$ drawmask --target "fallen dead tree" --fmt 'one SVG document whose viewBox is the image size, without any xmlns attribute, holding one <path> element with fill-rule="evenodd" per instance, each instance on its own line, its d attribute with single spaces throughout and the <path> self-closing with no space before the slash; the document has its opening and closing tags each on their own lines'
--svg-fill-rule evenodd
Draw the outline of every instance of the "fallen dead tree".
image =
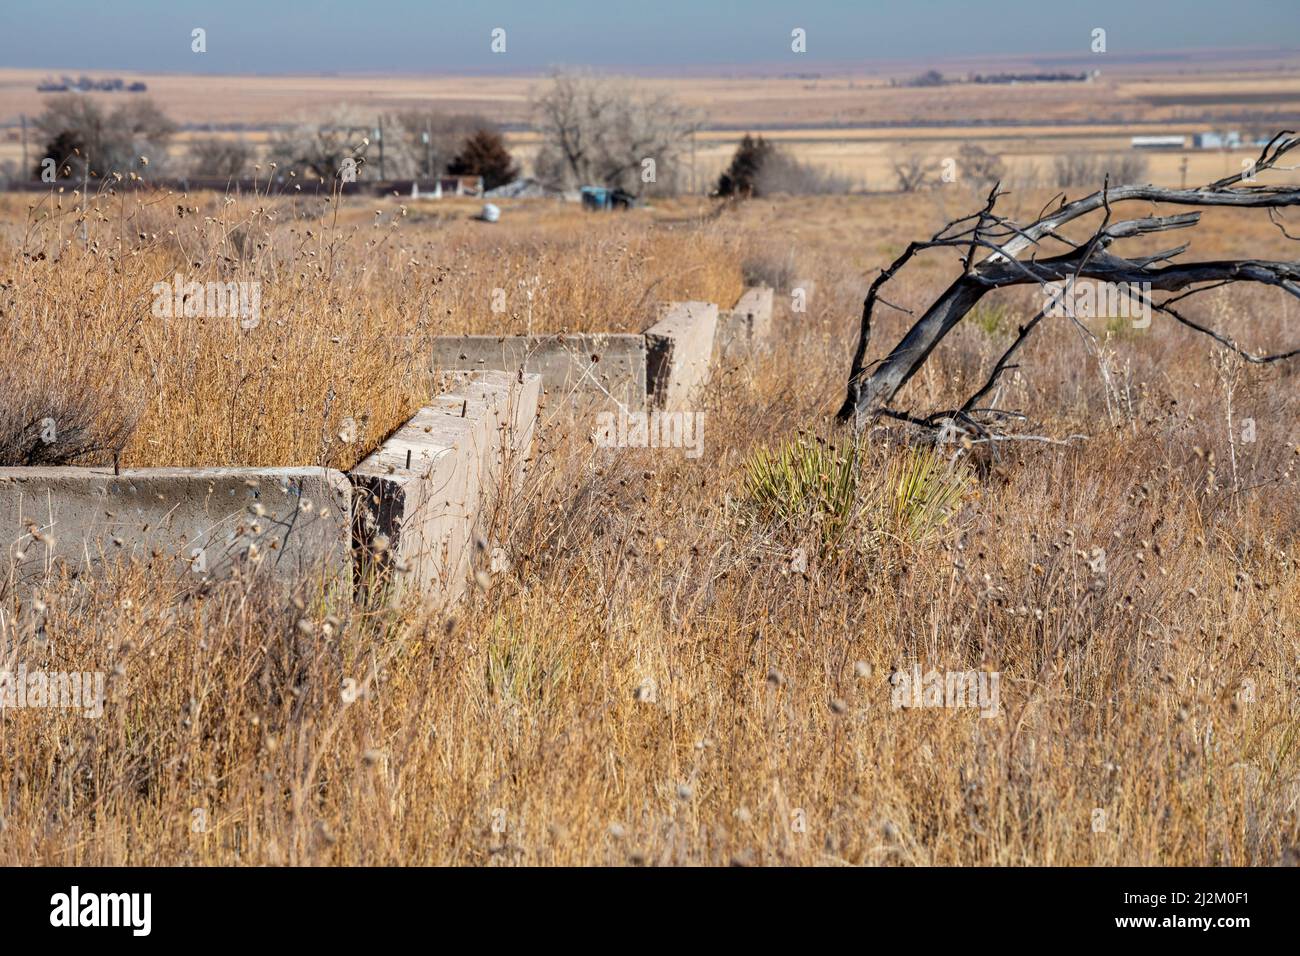
<svg viewBox="0 0 1300 956">
<path fill-rule="evenodd" d="M 997 424 L 1019 416 L 983 404 L 1028 337 L 1052 309 L 1051 302 L 1020 327 L 1016 338 L 995 364 L 985 384 L 958 407 L 920 416 L 892 408 L 895 396 L 928 359 L 937 345 L 990 291 L 1032 283 L 1049 289 L 1084 279 L 1117 284 L 1141 300 L 1140 304 L 1209 337 L 1251 363 L 1268 363 L 1300 355 L 1300 348 L 1276 354 L 1256 355 L 1228 337 L 1184 316 L 1173 304 L 1195 294 L 1241 281 L 1276 286 L 1300 299 L 1300 261 L 1235 259 L 1174 263 L 1187 244 L 1139 257 L 1123 257 L 1112 250 L 1113 243 L 1134 237 L 1196 227 L 1200 220 L 1199 211 L 1114 221 L 1114 206 L 1131 200 L 1182 206 L 1225 206 L 1267 209 L 1271 220 L 1289 239 L 1300 239 L 1287 231 L 1276 210 L 1300 204 L 1300 187 L 1253 185 L 1257 174 L 1277 167 L 1278 160 L 1300 144 L 1293 131 L 1283 131 L 1271 140 L 1250 169 L 1195 189 L 1168 189 L 1145 185 L 1110 186 L 1108 179 L 1098 192 L 1042 213 L 1029 225 L 1021 225 L 994 211 L 1002 192 L 995 184 L 982 210 L 949 223 L 929 240 L 913 242 L 873 282 L 864 301 L 858 342 L 839 419 L 859 430 L 882 416 L 906 421 L 951 437 L 990 441 L 1020 437 L 1003 432 Z M 869 365 L 866 360 L 877 305 L 894 308 L 880 292 L 919 252 L 950 247 L 961 252 L 962 274 L 935 300 L 885 358 Z M 1100 209 L 1105 215 L 1087 240 L 1076 242 L 1061 234 L 1062 226 Z M 1057 242 L 1056 254 L 1041 258 L 1048 241 Z M 1155 292 L 1171 293 L 1158 302 Z"/>
</svg>

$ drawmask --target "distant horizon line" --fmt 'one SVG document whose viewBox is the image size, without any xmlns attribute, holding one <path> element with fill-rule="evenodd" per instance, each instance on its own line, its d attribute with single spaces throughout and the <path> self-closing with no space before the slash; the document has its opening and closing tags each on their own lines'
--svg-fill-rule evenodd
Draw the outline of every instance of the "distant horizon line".
<svg viewBox="0 0 1300 956">
<path fill-rule="evenodd" d="M 311 69 L 285 70 L 187 71 L 122 66 L 93 68 L 67 65 L 11 66 L 0 65 L 0 72 L 73 72 L 89 74 L 120 73 L 161 76 L 284 77 L 368 77 L 543 76 L 561 68 L 646 76 L 675 75 L 714 76 L 723 75 L 798 76 L 827 75 L 877 75 L 901 68 L 953 64 L 1028 62 L 1049 58 L 1062 65 L 1094 64 L 1104 70 L 1107 63 L 1128 67 L 1191 61 L 1203 62 L 1241 57 L 1255 59 L 1273 56 L 1300 57 L 1299 46 L 1244 46 L 1220 48 L 1193 47 L 1101 54 L 1049 51 L 1032 53 L 950 54 L 939 57 L 916 56 L 859 60 L 806 61 L 800 65 L 779 59 L 747 63 L 705 62 L 677 64 L 628 63 L 615 65 L 562 62 L 513 68 L 464 66 L 451 69 Z"/>
</svg>

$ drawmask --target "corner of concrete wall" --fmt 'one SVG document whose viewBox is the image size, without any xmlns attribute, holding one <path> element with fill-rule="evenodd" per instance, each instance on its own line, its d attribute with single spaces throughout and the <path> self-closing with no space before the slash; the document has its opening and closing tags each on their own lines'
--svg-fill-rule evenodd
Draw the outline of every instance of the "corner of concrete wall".
<svg viewBox="0 0 1300 956">
<path fill-rule="evenodd" d="M 688 408 L 710 375 L 719 308 L 716 304 L 699 301 L 671 303 L 663 318 L 645 332 L 647 356 L 647 405 L 666 410 L 676 410 Z"/>
<path fill-rule="evenodd" d="M 176 571 L 199 580 L 225 576 L 237 563 L 253 574 L 265 574 L 288 580 L 319 574 L 336 584 L 350 581 L 351 484 L 343 473 L 325 468 L 135 468 L 116 474 L 108 468 L 50 467 L 0 467 L 0 530 L 16 580 L 29 583 L 63 567 L 77 574 L 99 563 L 121 560 L 163 560 Z"/>
<path fill-rule="evenodd" d="M 437 604 L 448 604 L 463 595 L 470 572 L 474 544 L 483 517 L 492 504 L 521 477 L 532 442 L 541 390 L 541 375 L 486 371 L 473 373 L 452 390 L 436 397 L 348 475 L 354 487 L 353 540 L 358 589 L 363 593 L 393 598 L 415 588 Z"/>
</svg>

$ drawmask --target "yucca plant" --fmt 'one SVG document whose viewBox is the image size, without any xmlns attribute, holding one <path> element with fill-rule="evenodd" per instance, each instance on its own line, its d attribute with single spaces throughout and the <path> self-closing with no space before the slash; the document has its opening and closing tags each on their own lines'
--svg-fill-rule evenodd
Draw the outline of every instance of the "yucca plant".
<svg viewBox="0 0 1300 956">
<path fill-rule="evenodd" d="M 941 530 L 958 506 L 967 485 L 968 477 L 965 467 L 948 461 L 936 450 L 926 447 L 911 447 L 895 459 L 891 466 L 889 479 L 891 515 L 894 534 L 915 543 L 923 542 Z"/>
<path fill-rule="evenodd" d="M 829 545 L 836 541 L 849 523 L 856 506 L 859 481 L 860 447 L 854 442 L 834 446 L 820 439 L 803 436 L 781 442 L 774 449 L 764 446 L 754 451 L 745 463 L 744 497 L 761 520 L 792 526 L 811 520 L 819 522 L 823 543 Z"/>
</svg>

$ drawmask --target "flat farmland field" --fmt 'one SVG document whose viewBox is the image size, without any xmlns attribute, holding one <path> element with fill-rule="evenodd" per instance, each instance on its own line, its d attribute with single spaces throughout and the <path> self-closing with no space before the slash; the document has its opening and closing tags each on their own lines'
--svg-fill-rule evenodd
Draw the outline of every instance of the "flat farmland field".
<svg viewBox="0 0 1300 956">
<path fill-rule="evenodd" d="M 679 76 L 649 75 L 636 77 L 640 88 L 671 93 L 707 113 L 710 124 L 759 128 L 828 127 L 863 125 L 994 124 L 998 121 L 1088 124 L 1197 121 L 1184 105 L 1247 106 L 1268 111 L 1300 107 L 1300 55 L 1282 50 L 1273 55 L 1250 60 L 1226 55 L 1209 62 L 1189 61 L 1181 72 L 1171 65 L 1119 63 L 1100 57 L 1062 61 L 1057 69 L 1101 74 L 1086 83 L 957 84 L 931 88 L 901 85 L 930 66 L 922 63 L 870 67 L 854 66 L 816 74 L 784 75 L 778 70 L 697 71 Z M 279 123 L 299 112 L 315 112 L 342 103 L 380 112 L 415 107 L 451 112 L 481 112 L 504 124 L 525 123 L 529 117 L 529 97 L 546 79 L 546 73 L 463 75 L 211 75 L 143 73 L 121 73 L 124 80 L 146 82 L 150 97 L 184 124 Z M 60 71 L 0 68 L 0 121 L 40 112 L 39 82 L 60 75 Z M 944 75 L 955 78 L 974 72 L 1044 69 L 1043 64 L 983 61 L 979 64 L 940 63 Z"/>
<path fill-rule="evenodd" d="M 1000 157 L 1014 181 L 1048 180 L 1056 157 L 1095 154 L 1108 157 L 1130 152 L 1130 136 L 1167 134 L 1187 136 L 1189 149 L 1144 153 L 1151 182 L 1177 186 L 1184 178 L 1194 183 L 1237 171 L 1258 149 L 1192 150 L 1192 134 L 1233 128 L 1257 137 L 1300 119 L 1300 59 L 1280 54 L 1264 61 L 1215 61 L 1189 73 L 1126 65 L 1085 82 L 988 85 L 961 83 L 935 88 L 894 85 L 900 78 L 858 70 L 817 76 L 715 75 L 639 77 L 638 87 L 670 94 L 701 113 L 692 169 L 682 178 L 702 191 L 713 185 L 744 132 L 756 132 L 787 147 L 794 157 L 844 178 L 855 189 L 887 192 L 897 187 L 893 164 L 916 155 L 940 163 L 971 143 Z M 424 109 L 452 113 L 478 113 L 506 126 L 508 145 L 527 170 L 537 152 L 538 136 L 531 128 L 530 103 L 545 75 L 423 76 L 206 76 L 133 73 L 123 79 L 147 82 L 149 96 L 182 127 L 171 148 L 179 153 L 194 136 L 239 136 L 260 149 L 274 125 L 313 118 L 343 104 L 362 114 Z M 20 163 L 23 152 L 18 117 L 39 115 L 48 96 L 35 90 L 48 71 L 5 69 L 0 70 L 0 162 Z M 108 107 L 129 94 L 91 94 Z M 29 141 L 29 156 L 40 145 Z"/>
</svg>

